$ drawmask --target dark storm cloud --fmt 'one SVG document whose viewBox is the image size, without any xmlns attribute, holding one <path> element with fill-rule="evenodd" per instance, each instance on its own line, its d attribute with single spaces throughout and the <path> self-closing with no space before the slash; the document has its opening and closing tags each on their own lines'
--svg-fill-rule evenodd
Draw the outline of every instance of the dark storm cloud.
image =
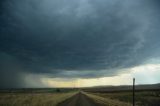
<svg viewBox="0 0 160 106">
<path fill-rule="evenodd" d="M 49 74 L 49 77 L 94 77 L 115 75 L 119 72 L 118 69 L 130 67 L 142 64 L 153 55 L 152 50 L 154 50 L 159 53 L 158 45 L 159 45 L 158 41 L 159 15 L 157 15 L 158 6 L 155 6 L 155 2 L 147 0 L 134 0 L 136 1 L 126 0 L 122 1 L 118 0 L 102 0 L 98 1 L 94 0 L 81 0 L 77 1 L 73 0 L 70 1 L 64 0 L 7 0 L 2 2 L 1 1 L 0 22 L 0 52 L 7 55 L 0 61 L 2 64 L 4 60 L 10 61 L 8 65 L 6 62 L 6 67 L 12 65 L 12 61 L 7 60 L 8 56 L 12 56 L 20 63 L 21 68 L 20 72 L 14 71 L 15 74 L 13 79 L 18 80 L 17 75 L 21 72 L 39 74 Z M 11 74 L 10 69 L 5 70 L 1 67 L 1 76 L 8 77 L 6 76 Z M 153 46 L 150 45 L 154 42 Z"/>
</svg>

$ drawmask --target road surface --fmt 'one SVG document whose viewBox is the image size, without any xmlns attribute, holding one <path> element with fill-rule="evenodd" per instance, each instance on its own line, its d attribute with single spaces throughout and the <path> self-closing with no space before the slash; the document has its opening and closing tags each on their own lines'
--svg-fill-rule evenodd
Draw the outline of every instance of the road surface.
<svg viewBox="0 0 160 106">
<path fill-rule="evenodd" d="M 57 105 L 60 106 L 103 106 L 103 105 L 96 103 L 90 98 L 81 92 L 78 93 L 70 98 L 64 101 Z"/>
</svg>

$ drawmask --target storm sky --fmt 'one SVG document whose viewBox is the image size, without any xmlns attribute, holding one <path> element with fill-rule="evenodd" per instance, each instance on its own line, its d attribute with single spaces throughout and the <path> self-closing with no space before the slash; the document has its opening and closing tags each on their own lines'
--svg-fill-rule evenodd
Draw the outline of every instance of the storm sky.
<svg viewBox="0 0 160 106">
<path fill-rule="evenodd" d="M 158 75 L 160 76 L 160 67 L 156 68 L 153 68 L 160 64 L 160 19 L 160 4 L 159 0 L 84 0 L 1 0 L 0 3 L 0 88 L 21 87 L 47 87 L 48 85 L 44 83 L 41 79 L 45 78 L 50 79 L 64 79 L 70 81 L 74 79 L 90 79 L 116 76 L 122 73 L 130 73 L 134 67 L 138 67 L 147 66 L 147 64 L 152 64 L 150 69 L 155 69 L 153 70 L 143 71 L 144 74 L 154 70 L 159 74 L 156 76 L 150 76 L 156 79 L 151 82 L 147 79 L 151 83 L 160 82 Z M 134 77 L 141 78 L 142 76 L 138 75 Z"/>
</svg>

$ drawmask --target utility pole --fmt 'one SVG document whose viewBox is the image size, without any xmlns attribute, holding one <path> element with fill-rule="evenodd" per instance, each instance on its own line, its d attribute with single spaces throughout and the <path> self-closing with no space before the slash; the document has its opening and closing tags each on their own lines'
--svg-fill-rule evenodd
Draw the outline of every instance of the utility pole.
<svg viewBox="0 0 160 106">
<path fill-rule="evenodd" d="M 135 78 L 133 78 L 133 106 L 135 106 Z"/>
</svg>

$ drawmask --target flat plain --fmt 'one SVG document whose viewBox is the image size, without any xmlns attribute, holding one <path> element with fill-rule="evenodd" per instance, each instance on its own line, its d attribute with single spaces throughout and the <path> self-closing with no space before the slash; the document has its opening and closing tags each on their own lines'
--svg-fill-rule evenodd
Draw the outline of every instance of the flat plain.
<svg viewBox="0 0 160 106">
<path fill-rule="evenodd" d="M 4 91 L 0 93 L 0 106 L 55 106 L 59 103 L 72 96 L 77 93 L 76 91 L 72 91 L 60 92 L 58 90 L 58 92 L 47 89 L 46 90 L 44 89 L 42 90 L 38 89 L 34 89 L 34 91 L 31 91 L 30 89 L 27 89 L 23 90 L 13 90 L 9 92 L 7 91 L 4 92 Z"/>
<path fill-rule="evenodd" d="M 132 86 L 111 86 L 107 87 L 100 87 L 80 88 L 75 88 L 77 89 L 69 88 L 56 88 L 30 89 L 6 89 L 0 90 L 0 106 L 132 106 L 133 100 L 132 102 L 133 98 Z M 157 85 L 150 85 L 136 86 L 135 95 L 135 102 L 136 106 L 160 106 L 160 84 L 155 84 Z"/>
</svg>

